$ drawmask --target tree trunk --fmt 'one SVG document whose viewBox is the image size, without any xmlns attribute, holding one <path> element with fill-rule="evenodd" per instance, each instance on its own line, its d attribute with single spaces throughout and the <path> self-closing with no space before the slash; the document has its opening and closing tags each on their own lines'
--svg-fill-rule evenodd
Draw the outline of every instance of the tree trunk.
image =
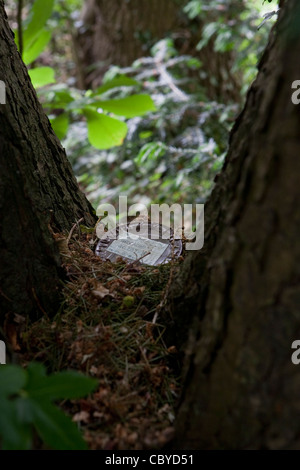
<svg viewBox="0 0 300 470">
<path fill-rule="evenodd" d="M 0 80 L 4 81 L 6 92 L 6 104 L 0 104 L 0 261 L 0 324 L 7 313 L 18 313 L 35 315 L 42 312 L 51 313 L 57 307 L 58 295 L 57 288 L 60 275 L 60 256 L 49 229 L 49 225 L 56 231 L 68 230 L 79 218 L 84 217 L 86 224 L 93 223 L 92 207 L 80 191 L 64 151 L 54 133 L 39 103 L 25 66 L 22 62 L 13 39 L 13 35 L 9 27 L 4 9 L 3 0 L 0 0 L 0 51 L 1 59 Z"/>
<path fill-rule="evenodd" d="M 91 70 L 86 74 L 85 86 L 96 86 L 100 84 L 103 75 L 110 65 L 127 66 L 131 65 L 134 60 L 148 54 L 151 46 L 172 31 L 178 22 L 178 4 L 173 0 L 153 0 L 149 3 L 149 0 L 112 0 L 108 2 L 104 0 L 86 0 L 82 12 L 83 27 L 78 34 L 75 47 L 80 51 L 80 61 L 83 67 L 90 67 L 95 64 L 95 70 Z"/>
<path fill-rule="evenodd" d="M 246 104 L 232 131 L 227 159 L 205 210 L 205 244 L 202 250 L 189 256 L 170 296 L 170 308 L 176 328 L 180 333 L 179 343 L 186 339 L 185 385 L 178 411 L 174 449 L 299 449 L 300 422 L 298 418 L 300 381 L 299 369 L 291 361 L 291 343 L 300 337 L 300 245 L 299 241 L 300 219 L 300 110 L 291 102 L 292 82 L 300 78 L 300 36 L 299 32 L 300 8 L 298 0 L 289 0 L 281 9 L 278 22 L 270 37 L 269 44 L 259 66 L 259 74 L 248 94 Z"/>
</svg>

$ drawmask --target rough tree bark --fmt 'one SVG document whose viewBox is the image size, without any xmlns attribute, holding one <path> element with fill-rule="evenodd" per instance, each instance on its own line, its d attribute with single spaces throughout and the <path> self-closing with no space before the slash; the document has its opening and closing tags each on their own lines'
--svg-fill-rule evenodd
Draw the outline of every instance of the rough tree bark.
<svg viewBox="0 0 300 470">
<path fill-rule="evenodd" d="M 49 223 L 55 231 L 68 230 L 79 218 L 84 217 L 86 224 L 93 223 L 92 208 L 79 189 L 64 151 L 52 130 L 51 126 L 40 105 L 29 78 L 26 67 L 22 62 L 13 39 L 13 35 L 9 27 L 4 9 L 3 0 L 0 0 L 0 78 L 6 85 L 6 104 L 0 104 L 0 324 L 7 313 L 40 314 L 44 311 L 50 314 L 55 309 L 58 299 L 57 290 L 60 274 L 60 260 L 59 253 L 48 227 Z"/>
<path fill-rule="evenodd" d="M 300 337 L 300 247 L 299 239 L 300 219 L 300 109 L 291 102 L 292 82 L 300 78 L 300 8 L 298 0 L 290 0 L 283 5 L 276 28 L 272 32 L 268 46 L 259 66 L 259 74 L 248 94 L 246 104 L 232 131 L 227 159 L 205 211 L 205 245 L 201 251 L 188 257 L 181 275 L 171 293 L 170 308 L 176 328 L 182 336 L 184 326 L 194 325 L 187 332 L 186 381 L 178 412 L 174 448 L 179 449 L 300 449 L 300 422 L 298 418 L 300 403 L 300 369 L 291 362 L 291 343 Z"/>
</svg>

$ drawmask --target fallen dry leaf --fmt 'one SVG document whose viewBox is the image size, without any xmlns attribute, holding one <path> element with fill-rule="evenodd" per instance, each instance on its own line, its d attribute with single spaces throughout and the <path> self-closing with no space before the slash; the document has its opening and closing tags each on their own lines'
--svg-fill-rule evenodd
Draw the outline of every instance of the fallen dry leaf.
<svg viewBox="0 0 300 470">
<path fill-rule="evenodd" d="M 101 284 L 99 282 L 96 289 L 92 290 L 92 295 L 97 298 L 103 299 L 105 296 L 110 295 L 110 293 L 109 289 L 108 289 Z"/>
<path fill-rule="evenodd" d="M 90 414 L 86 411 L 80 411 L 73 416 L 72 421 L 77 422 L 83 422 L 88 423 L 90 419 Z"/>
</svg>

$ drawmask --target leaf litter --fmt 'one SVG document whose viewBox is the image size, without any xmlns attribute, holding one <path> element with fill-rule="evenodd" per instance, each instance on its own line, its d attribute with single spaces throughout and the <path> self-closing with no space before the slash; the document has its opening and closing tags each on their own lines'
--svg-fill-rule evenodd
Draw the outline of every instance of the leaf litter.
<svg viewBox="0 0 300 470">
<path fill-rule="evenodd" d="M 159 323 L 160 312 L 166 301 L 169 287 L 182 259 L 161 266 L 147 266 L 136 263 L 127 263 L 119 257 L 116 263 L 106 262 L 94 254 L 92 247 L 94 242 L 92 233 L 81 233 L 66 237 L 55 234 L 62 248 L 61 252 L 66 278 L 62 286 L 63 298 L 58 314 L 52 319 L 45 316 L 30 325 L 18 315 L 10 325 L 12 330 L 13 348 L 24 366 L 32 360 L 42 362 L 47 366 L 49 372 L 72 369 L 98 379 L 99 385 L 95 392 L 86 398 L 67 401 L 60 405 L 79 426 L 90 449 L 107 450 L 126 450 L 161 449 L 173 438 L 175 409 L 181 389 L 179 360 L 175 345 L 165 345 L 164 334 L 167 327 Z"/>
</svg>

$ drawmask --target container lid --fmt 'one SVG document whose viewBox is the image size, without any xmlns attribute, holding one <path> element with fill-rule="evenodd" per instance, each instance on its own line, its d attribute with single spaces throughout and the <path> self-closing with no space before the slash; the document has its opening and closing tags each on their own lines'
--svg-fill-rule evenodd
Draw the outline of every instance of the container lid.
<svg viewBox="0 0 300 470">
<path fill-rule="evenodd" d="M 95 253 L 103 259 L 114 262 L 120 257 L 131 263 L 136 262 L 147 265 L 154 266 L 167 263 L 173 259 L 179 257 L 182 252 L 182 241 L 179 239 L 174 239 L 174 235 L 173 230 L 160 224 L 152 223 L 147 220 L 140 220 L 137 218 L 126 224 L 119 224 L 114 229 L 104 232 L 104 236 L 100 239 L 96 247 Z"/>
</svg>

